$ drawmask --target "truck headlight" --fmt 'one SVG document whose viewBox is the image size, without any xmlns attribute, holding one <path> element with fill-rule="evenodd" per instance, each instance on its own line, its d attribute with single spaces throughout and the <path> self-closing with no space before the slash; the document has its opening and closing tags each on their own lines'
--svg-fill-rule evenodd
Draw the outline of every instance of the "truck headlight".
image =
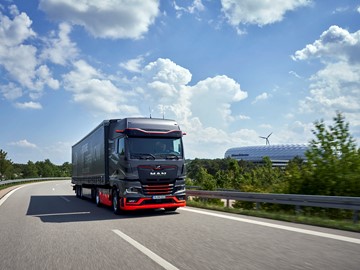
<svg viewBox="0 0 360 270">
<path fill-rule="evenodd" d="M 141 189 L 136 187 L 130 187 L 126 189 L 124 193 L 125 195 L 128 194 L 141 194 Z"/>
</svg>

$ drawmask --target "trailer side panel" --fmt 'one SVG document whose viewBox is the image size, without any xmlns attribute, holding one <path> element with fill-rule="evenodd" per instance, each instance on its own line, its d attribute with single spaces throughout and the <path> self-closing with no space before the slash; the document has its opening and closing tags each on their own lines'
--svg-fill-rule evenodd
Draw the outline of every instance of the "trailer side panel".
<svg viewBox="0 0 360 270">
<path fill-rule="evenodd" d="M 108 183 L 108 178 L 106 174 L 106 159 L 107 161 L 106 152 L 106 147 L 107 143 L 105 139 L 106 125 L 103 123 L 82 140 L 72 147 L 72 165 L 73 167 L 72 182 L 77 185 L 86 184 L 104 185 Z"/>
</svg>

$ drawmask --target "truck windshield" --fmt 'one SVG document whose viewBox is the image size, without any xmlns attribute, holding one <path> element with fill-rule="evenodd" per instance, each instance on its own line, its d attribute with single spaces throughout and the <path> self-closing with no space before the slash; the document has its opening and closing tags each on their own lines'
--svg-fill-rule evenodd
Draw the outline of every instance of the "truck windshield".
<svg viewBox="0 0 360 270">
<path fill-rule="evenodd" d="M 128 140 L 129 150 L 130 154 L 130 158 L 135 159 L 178 159 L 183 158 L 182 142 L 180 138 L 160 138 L 138 137 L 129 137 Z"/>
</svg>

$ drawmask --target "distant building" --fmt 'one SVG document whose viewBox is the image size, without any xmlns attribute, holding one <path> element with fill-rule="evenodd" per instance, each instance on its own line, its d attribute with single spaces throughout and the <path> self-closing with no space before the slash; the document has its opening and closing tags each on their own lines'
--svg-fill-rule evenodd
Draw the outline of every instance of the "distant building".
<svg viewBox="0 0 360 270">
<path fill-rule="evenodd" d="M 263 163 L 263 157 L 269 157 L 274 167 L 285 167 L 289 161 L 296 157 L 306 160 L 305 152 L 308 148 L 308 146 L 304 144 L 289 144 L 287 145 L 274 145 L 252 146 L 248 146 L 232 148 L 228 149 L 225 153 L 225 158 L 229 157 L 237 160 L 241 160 L 248 161 L 256 163 Z"/>
</svg>

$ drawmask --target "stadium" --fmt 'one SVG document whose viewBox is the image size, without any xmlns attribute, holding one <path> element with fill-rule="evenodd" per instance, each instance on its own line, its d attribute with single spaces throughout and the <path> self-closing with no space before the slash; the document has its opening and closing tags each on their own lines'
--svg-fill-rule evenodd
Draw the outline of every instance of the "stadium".
<svg viewBox="0 0 360 270">
<path fill-rule="evenodd" d="M 308 148 L 308 146 L 304 144 L 289 144 L 287 145 L 274 145 L 252 146 L 248 146 L 232 148 L 228 149 L 225 153 L 225 158 L 229 157 L 237 160 L 241 160 L 248 161 L 260 164 L 263 163 L 263 157 L 269 157 L 272 163 L 273 167 L 285 167 L 289 161 L 297 157 L 301 158 L 302 160 L 306 160 L 305 152 Z"/>
</svg>

